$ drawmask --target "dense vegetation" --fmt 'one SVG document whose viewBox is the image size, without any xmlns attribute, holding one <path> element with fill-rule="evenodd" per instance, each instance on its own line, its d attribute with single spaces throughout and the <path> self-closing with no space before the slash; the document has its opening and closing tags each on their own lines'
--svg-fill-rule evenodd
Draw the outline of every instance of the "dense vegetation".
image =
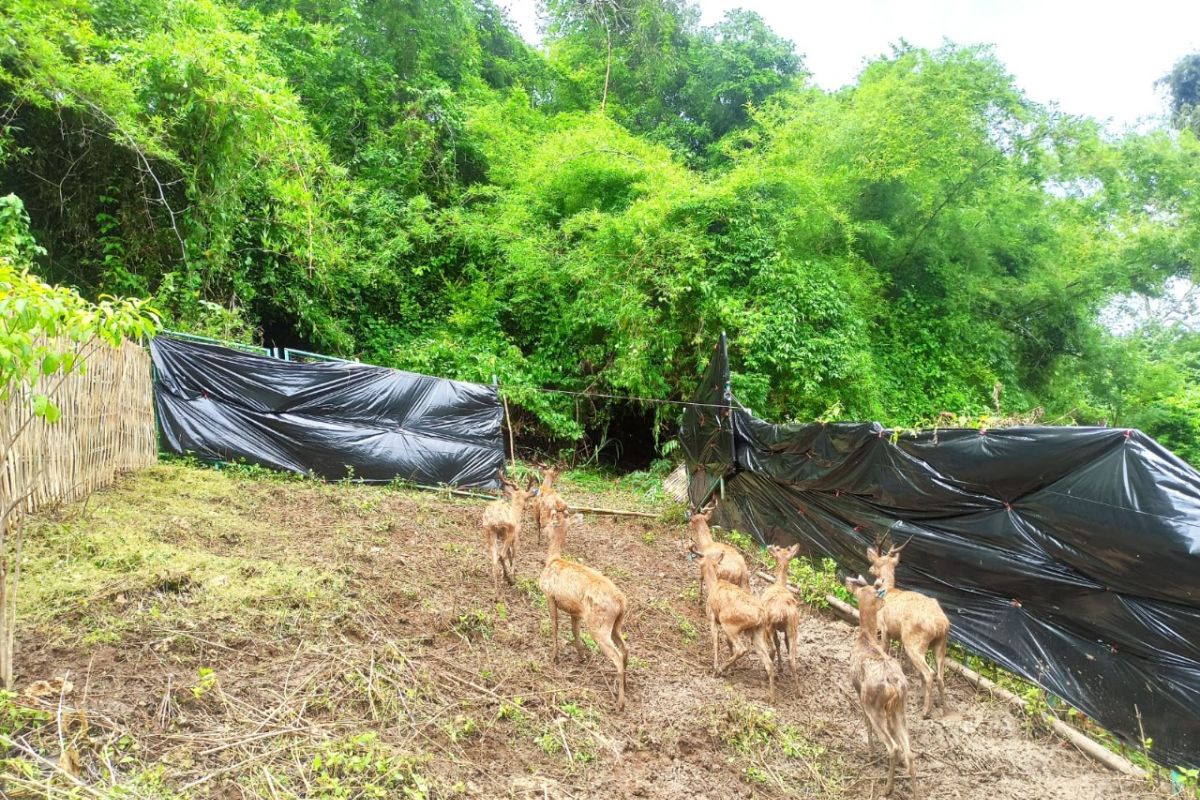
<svg viewBox="0 0 1200 800">
<path fill-rule="evenodd" d="M 1164 321 L 1142 317 L 1118 333 L 1098 320 L 1115 299 L 1150 297 L 1191 280 L 1200 250 L 1200 145 L 1194 132 L 1197 62 L 1186 58 L 1164 81 L 1172 98 L 1170 125 L 1124 136 L 1030 102 L 987 48 L 950 46 L 931 51 L 902 46 L 866 65 L 855 84 L 832 94 L 810 84 L 797 48 L 745 11 L 705 28 L 687 0 L 547 0 L 547 52 L 527 47 L 491 0 L 368 3 L 322 0 L 3 0 L 0 22 L 0 185 L 29 209 L 42 275 L 84 291 L 152 297 L 173 328 L 315 348 L 384 364 L 476 380 L 659 397 L 687 395 L 720 330 L 730 333 L 738 396 L 758 413 L 775 418 L 875 418 L 898 426 L 992 410 L 996 393 L 1003 412 L 1045 408 L 1047 418 L 1139 426 L 1200 462 L 1200 345 L 1187 314 Z M 602 427 L 614 408 L 512 388 L 528 426 L 565 439 Z"/>
</svg>

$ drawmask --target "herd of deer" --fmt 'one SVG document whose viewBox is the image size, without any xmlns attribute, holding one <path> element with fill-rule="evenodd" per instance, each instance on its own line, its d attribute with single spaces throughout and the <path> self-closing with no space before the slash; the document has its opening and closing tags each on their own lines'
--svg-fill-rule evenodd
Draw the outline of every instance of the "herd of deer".
<svg viewBox="0 0 1200 800">
<path fill-rule="evenodd" d="M 892 792 L 898 762 L 908 770 L 914 800 L 919 795 L 906 721 L 908 683 L 899 661 L 890 654 L 890 643 L 897 640 L 924 683 L 923 718 L 931 716 L 935 682 L 938 690 L 938 704 L 944 709 L 944 667 L 950 622 L 934 598 L 895 587 L 895 572 L 905 545 L 881 553 L 877 546 L 866 550 L 874 583 L 856 575 L 846 579 L 846 587 L 858 601 L 860 629 L 850 656 L 850 684 L 863 713 L 869 749 L 877 737 L 883 744 L 890 764 L 885 794 Z M 490 502 L 484 510 L 483 525 L 495 590 L 499 594 L 501 574 L 510 585 L 515 580 L 513 561 L 527 506 L 532 501 L 539 539 L 548 534 L 546 561 L 538 583 L 546 598 L 552 627 L 552 661 L 559 660 L 559 611 L 571 617 L 574 647 L 581 662 L 585 656 L 579 633 L 582 620 L 596 644 L 617 670 L 617 711 L 624 710 L 628 651 L 620 630 L 629 606 L 626 596 L 606 575 L 562 556 L 567 530 L 581 515 L 568 518 L 569 507 L 554 485 L 559 471 L 545 467 L 540 486 L 532 477 L 523 489 L 501 475 L 506 497 Z M 714 674 L 723 675 L 750 650 L 744 640 L 747 634 L 766 670 L 771 701 L 775 696 L 775 675 L 786 654 L 792 675 L 796 681 L 800 603 L 787 584 L 787 567 L 800 548 L 768 547 L 776 563 L 774 581 L 758 596 L 751 591 L 748 563 L 738 549 L 714 540 L 709 525 L 716 502 L 690 515 L 688 525 L 693 543 L 690 552 L 699 562 L 701 597 L 710 623 Z M 719 656 L 722 632 L 731 653 L 723 662 Z M 926 654 L 932 649 L 936 670 L 926 664 Z"/>
</svg>

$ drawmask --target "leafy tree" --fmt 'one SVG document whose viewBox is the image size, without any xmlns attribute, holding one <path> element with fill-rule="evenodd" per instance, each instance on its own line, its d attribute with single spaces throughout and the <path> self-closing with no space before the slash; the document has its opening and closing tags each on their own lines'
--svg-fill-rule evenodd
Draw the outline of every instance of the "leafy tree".
<svg viewBox="0 0 1200 800">
<path fill-rule="evenodd" d="M 1166 87 L 1168 94 L 1169 109 L 1176 125 L 1180 127 L 1190 127 L 1200 135 L 1200 117 L 1196 114 L 1200 106 L 1200 53 L 1193 53 L 1182 58 L 1174 65 L 1171 71 L 1157 81 L 1157 85 Z"/>
</svg>

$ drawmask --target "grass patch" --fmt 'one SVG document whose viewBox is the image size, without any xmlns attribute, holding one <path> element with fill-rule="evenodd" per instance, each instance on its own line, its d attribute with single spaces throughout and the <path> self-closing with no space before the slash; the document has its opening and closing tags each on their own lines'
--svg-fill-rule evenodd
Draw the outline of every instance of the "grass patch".
<svg viewBox="0 0 1200 800">
<path fill-rule="evenodd" d="M 735 761 L 743 766 L 743 778 L 747 783 L 775 787 L 789 796 L 813 796 L 814 782 L 824 794 L 839 796 L 844 780 L 840 763 L 830 757 L 825 748 L 808 739 L 797 727 L 781 722 L 771 707 L 734 698 L 710 710 L 707 733 L 735 756 Z"/>
<path fill-rule="evenodd" d="M 132 631 L 148 628 L 179 632 L 212 622 L 232 636 L 244 630 L 268 630 L 281 635 L 337 625 L 349 610 L 344 577 L 297 563 L 252 555 L 253 543 L 273 532 L 235 512 L 238 504 L 249 501 L 226 475 L 162 464 L 145 471 L 139 479 L 93 497 L 92 508 L 76 505 L 57 517 L 37 516 L 28 523 L 19 614 L 42 634 L 85 646 L 119 642 Z M 240 549 L 247 544 L 245 556 L 216 552 Z"/>
</svg>

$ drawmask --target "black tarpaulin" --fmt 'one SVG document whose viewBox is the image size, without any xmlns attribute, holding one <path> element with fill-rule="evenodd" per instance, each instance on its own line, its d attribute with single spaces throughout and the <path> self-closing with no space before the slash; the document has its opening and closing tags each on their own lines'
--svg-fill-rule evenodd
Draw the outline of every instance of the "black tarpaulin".
<svg viewBox="0 0 1200 800">
<path fill-rule="evenodd" d="M 1200 474 L 1150 438 L 1133 429 L 1030 427 L 989 430 L 938 430 L 897 436 L 877 424 L 771 424 L 756 418 L 729 394 L 729 361 L 723 337 L 695 396 L 697 404 L 728 403 L 729 409 L 689 408 L 680 434 L 695 503 L 703 500 L 722 477 L 725 484 L 716 519 L 766 542 L 801 542 L 809 551 L 866 574 L 865 548 L 887 533 L 897 545 L 913 537 L 904 551 L 896 582 L 937 598 L 951 620 L 953 639 L 1066 700 L 1128 743 L 1140 744 L 1139 723 L 1153 743 L 1149 754 L 1163 764 L 1200 767 Z"/>
<path fill-rule="evenodd" d="M 498 474 L 505 461 L 501 424 L 503 416 L 498 389 L 350 362 L 295 363 L 160 335 L 150 343 L 155 375 L 155 397 L 163 447 L 172 453 L 191 454 L 206 460 L 238 460 L 330 479 L 352 478 L 370 482 L 386 482 L 398 478 L 426 485 L 499 487 Z"/>
</svg>

